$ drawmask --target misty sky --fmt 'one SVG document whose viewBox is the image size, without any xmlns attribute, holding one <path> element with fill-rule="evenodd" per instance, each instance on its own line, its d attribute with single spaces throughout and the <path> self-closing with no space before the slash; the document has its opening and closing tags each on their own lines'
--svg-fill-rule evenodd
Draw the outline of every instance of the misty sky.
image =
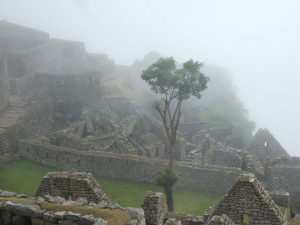
<svg viewBox="0 0 300 225">
<path fill-rule="evenodd" d="M 251 119 L 256 122 L 257 127 L 268 128 L 290 154 L 296 156 L 300 156 L 300 142 L 298 135 L 300 108 L 299 104 L 300 88 L 300 68 L 299 64 L 300 56 L 300 1 L 296 0 L 194 0 L 50 0 L 0 0 L 0 19 L 45 31 L 50 33 L 51 37 L 81 41 L 85 43 L 87 52 L 105 53 L 118 64 L 125 64 L 129 65 L 136 59 L 140 59 L 150 51 L 156 51 L 165 56 L 172 56 L 178 61 L 182 62 L 191 58 L 211 64 L 215 64 L 223 67 L 230 71 L 240 97 L 249 111 Z"/>
</svg>

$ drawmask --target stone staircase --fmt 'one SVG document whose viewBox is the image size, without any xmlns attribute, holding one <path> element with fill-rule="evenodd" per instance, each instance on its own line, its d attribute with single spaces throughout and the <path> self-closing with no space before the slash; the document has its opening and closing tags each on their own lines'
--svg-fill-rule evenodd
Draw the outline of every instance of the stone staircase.
<svg viewBox="0 0 300 225">
<path fill-rule="evenodd" d="M 4 131 L 15 124 L 20 117 L 22 116 L 25 111 L 25 110 L 28 105 L 29 101 L 25 99 L 18 95 L 11 95 L 9 98 L 9 105 L 4 109 L 0 111 L 0 133 Z"/>
<path fill-rule="evenodd" d="M 0 111 L 0 135 L 1 139 L 0 158 L 0 166 L 1 166 L 7 162 L 12 160 L 16 157 L 15 153 L 12 152 L 7 150 L 5 146 L 9 145 L 8 144 L 5 139 L 7 135 L 6 131 L 11 127 L 16 124 L 17 120 L 24 114 L 25 110 L 29 103 L 29 101 L 17 95 L 12 95 L 10 96 L 9 97 L 9 102 L 8 106 L 4 109 Z"/>
</svg>

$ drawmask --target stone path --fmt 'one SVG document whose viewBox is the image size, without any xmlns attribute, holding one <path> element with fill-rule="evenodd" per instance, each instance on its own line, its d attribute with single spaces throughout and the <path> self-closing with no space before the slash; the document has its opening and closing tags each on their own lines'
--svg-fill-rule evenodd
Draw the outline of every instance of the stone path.
<svg viewBox="0 0 300 225">
<path fill-rule="evenodd" d="M 13 95 L 9 97 L 9 103 L 8 107 L 0 111 L 0 132 L 1 132 L 12 126 L 16 123 L 17 119 L 21 117 L 23 114 L 25 110 L 25 109 L 28 105 L 28 100 L 23 99 L 21 96 L 15 95 Z"/>
<path fill-rule="evenodd" d="M 26 100 L 20 96 L 16 95 L 13 95 L 9 96 L 9 105 L 4 109 L 0 111 L 0 133 L 4 132 L 7 129 L 15 124 L 16 124 L 17 120 L 22 116 L 25 111 L 26 107 L 28 106 L 29 102 L 30 101 Z M 3 149 L 0 149 L 0 166 L 13 159 L 14 159 L 14 154 Z"/>
</svg>

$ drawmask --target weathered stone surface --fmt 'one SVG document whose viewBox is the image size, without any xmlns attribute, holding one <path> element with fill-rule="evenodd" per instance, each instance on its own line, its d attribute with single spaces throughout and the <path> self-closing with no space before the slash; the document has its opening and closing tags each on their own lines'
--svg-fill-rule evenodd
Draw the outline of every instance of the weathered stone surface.
<svg viewBox="0 0 300 225">
<path fill-rule="evenodd" d="M 268 188 L 272 190 L 279 190 L 284 191 L 289 193 L 291 203 L 298 212 L 300 209 L 300 188 L 299 190 L 300 184 L 300 157 L 292 157 L 284 159 L 274 160 L 268 163 L 265 168 Z"/>
<path fill-rule="evenodd" d="M 235 224 L 227 215 L 223 214 L 224 215 L 218 216 L 216 215 L 209 219 L 205 224 L 206 225 L 235 225 Z"/>
<path fill-rule="evenodd" d="M 32 218 L 31 217 L 32 225 L 44 225 L 45 223 L 42 219 Z"/>
<path fill-rule="evenodd" d="M 71 200 L 75 201 L 80 198 L 84 198 L 90 202 L 105 202 L 108 207 L 111 203 L 94 178 L 91 174 L 85 173 L 58 172 L 54 172 L 52 173 L 48 173 L 43 179 L 37 191 L 36 196 L 41 196 L 54 202 L 56 202 L 52 196 L 58 196 L 62 197 L 67 200 Z"/>
<path fill-rule="evenodd" d="M 94 217 L 91 215 L 85 215 L 81 217 L 80 218 L 79 223 L 82 225 L 93 225 L 94 223 Z"/>
<path fill-rule="evenodd" d="M 20 200 L 22 199 L 11 202 L 13 201 L 0 201 L 0 225 L 26 225 L 30 224 L 35 225 L 66 225 L 70 224 L 91 225 L 95 224 L 104 225 L 108 225 L 107 221 L 100 218 L 95 218 L 91 215 L 86 215 L 82 216 L 78 213 L 70 212 L 63 211 L 55 212 L 40 210 L 39 206 L 34 201 L 28 200 Z M 142 221 L 143 217 L 139 219 L 137 225 L 146 225 Z"/>
<path fill-rule="evenodd" d="M 163 198 L 163 194 L 158 192 L 152 192 L 148 191 L 144 200 L 143 207 L 145 219 L 147 225 L 162 225 L 164 221 L 165 215 L 165 203 Z"/>
<path fill-rule="evenodd" d="M 249 153 L 256 157 L 264 166 L 268 161 L 283 158 L 290 158 L 289 154 L 286 151 L 275 138 L 270 132 L 268 129 L 259 129 L 253 138 L 248 148 Z"/>
<path fill-rule="evenodd" d="M 162 160 L 151 160 L 141 157 L 126 155 L 126 156 L 101 152 L 85 152 L 77 150 L 73 150 L 27 140 L 27 141 L 20 141 L 20 151 L 23 156 L 31 160 L 40 162 L 66 170 L 72 170 L 77 167 L 78 159 L 80 162 L 80 169 L 91 172 L 96 175 L 130 180 L 140 182 L 145 182 L 154 183 L 156 175 L 164 168 L 166 161 Z M 178 182 L 174 185 L 178 187 L 191 188 L 195 188 L 202 191 L 206 191 L 223 194 L 227 192 L 236 179 L 242 172 L 240 169 L 207 165 L 201 165 L 193 163 L 182 162 L 180 163 L 175 163 L 175 168 L 180 175 Z M 39 155 L 36 154 L 38 149 Z"/>
<path fill-rule="evenodd" d="M 175 218 L 168 218 L 168 219 L 165 223 L 165 225 L 181 225 L 182 224 L 180 220 L 178 220 Z"/>
<path fill-rule="evenodd" d="M 215 210 L 212 214 L 212 216 L 221 216 L 225 214 L 236 224 L 242 224 L 244 218 L 249 217 L 249 224 L 266 224 L 270 222 L 273 225 L 281 225 L 286 223 L 280 210 L 273 201 L 268 193 L 258 181 L 254 175 L 250 174 L 242 174 L 237 180 L 229 191 L 217 206 Z M 221 217 L 220 221 L 225 219 Z"/>
<path fill-rule="evenodd" d="M 5 212 L 1 212 L 1 219 L 0 221 L 2 221 L 3 225 L 11 224 L 12 220 L 11 222 L 12 218 L 12 214 L 11 212 L 7 212 L 3 211 Z"/>
<path fill-rule="evenodd" d="M 27 200 L 20 200 L 15 202 L 9 201 L 3 202 L 5 203 L 1 206 L 5 211 L 9 211 L 19 215 L 21 215 L 38 218 L 42 218 L 43 211 L 42 211 L 38 205 L 32 203 L 31 201 Z"/>
<path fill-rule="evenodd" d="M 12 197 L 16 196 L 16 193 L 7 191 L 2 191 L 4 192 L 0 192 L 0 197 Z"/>
<path fill-rule="evenodd" d="M 108 225 L 108 222 L 100 218 L 96 218 L 94 224 L 95 225 Z"/>
<path fill-rule="evenodd" d="M 27 198 L 27 195 L 23 194 L 16 194 L 16 197 L 19 198 Z"/>
</svg>

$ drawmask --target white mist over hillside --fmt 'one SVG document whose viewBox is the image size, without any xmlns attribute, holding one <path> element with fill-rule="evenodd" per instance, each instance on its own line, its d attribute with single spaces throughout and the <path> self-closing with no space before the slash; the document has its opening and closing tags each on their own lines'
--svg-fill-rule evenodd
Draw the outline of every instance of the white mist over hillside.
<svg viewBox="0 0 300 225">
<path fill-rule="evenodd" d="M 51 37 L 81 41 L 85 43 L 87 51 L 105 53 L 119 64 L 131 64 L 136 58 L 140 59 L 150 51 L 156 51 L 165 56 L 172 56 L 177 60 L 182 62 L 191 58 L 226 68 L 231 74 L 240 97 L 250 113 L 250 118 L 256 122 L 257 127 L 268 128 L 290 154 L 300 156 L 300 143 L 297 136 L 300 123 L 300 109 L 298 105 L 300 93 L 300 68 L 298 64 L 300 57 L 300 16 L 299 12 L 300 2 L 295 0 L 286 1 L 282 0 L 249 1 L 231 0 L 191 0 L 187 1 L 173 0 L 160 1 L 156 0 L 54 0 L 0 0 L 0 19 L 4 19 L 10 22 L 30 27 L 50 33 Z"/>
</svg>

